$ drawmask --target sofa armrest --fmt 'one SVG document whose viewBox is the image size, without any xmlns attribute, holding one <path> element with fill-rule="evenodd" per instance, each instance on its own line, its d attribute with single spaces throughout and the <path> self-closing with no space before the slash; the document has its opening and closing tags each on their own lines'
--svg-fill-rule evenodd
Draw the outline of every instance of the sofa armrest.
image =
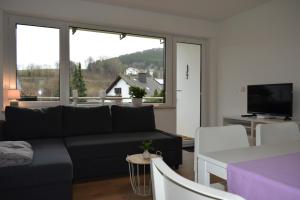
<svg viewBox="0 0 300 200">
<path fill-rule="evenodd" d="M 166 135 L 173 137 L 180 138 L 182 141 L 182 137 L 177 135 L 173 133 L 166 132 L 158 129 L 155 130 Z"/>
<path fill-rule="evenodd" d="M 175 166 L 176 169 L 178 169 L 178 167 L 181 163 L 182 165 L 182 137 L 175 134 L 166 132 L 161 130 L 156 129 L 156 131 L 157 131 L 165 135 L 172 137 L 174 141 L 176 141 L 175 149 L 177 153 L 177 164 Z"/>
<path fill-rule="evenodd" d="M 181 151 L 182 147 L 182 137 L 177 135 L 173 133 L 170 133 L 160 130 L 157 129 L 155 130 L 161 133 L 169 136 L 174 138 L 177 142 L 179 144 L 178 147 Z"/>
<path fill-rule="evenodd" d="M 5 121 L 4 120 L 0 120 L 0 141 L 3 140 L 4 140 L 4 131 Z"/>
</svg>

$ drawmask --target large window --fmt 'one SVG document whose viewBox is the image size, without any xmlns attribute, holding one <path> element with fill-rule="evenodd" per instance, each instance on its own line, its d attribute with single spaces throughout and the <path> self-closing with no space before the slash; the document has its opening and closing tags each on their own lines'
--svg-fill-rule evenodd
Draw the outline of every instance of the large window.
<svg viewBox="0 0 300 200">
<path fill-rule="evenodd" d="M 4 89 L 19 89 L 21 94 L 20 106 L 37 107 L 73 104 L 82 104 L 86 105 L 108 103 L 131 103 L 129 92 L 131 86 L 145 89 L 147 94 L 143 99 L 143 103 L 153 103 L 159 106 L 174 106 L 174 100 L 172 83 L 174 77 L 172 69 L 172 36 L 163 34 L 105 27 L 54 20 L 12 15 L 7 15 L 5 27 L 5 46 L 4 81 Z M 5 102 L 10 99 L 4 94 Z"/>
<path fill-rule="evenodd" d="M 21 99 L 28 100 L 55 101 L 59 100 L 60 94 L 59 85 L 59 29 L 53 28 L 33 26 L 17 24 L 16 27 L 16 54 L 17 62 L 16 81 L 17 87 L 21 92 Z"/>
<path fill-rule="evenodd" d="M 99 100 L 99 96 L 106 96 L 108 100 L 111 97 L 117 97 L 124 102 L 130 102 L 129 89 L 130 86 L 143 88 L 148 92 L 143 102 L 159 103 L 163 103 L 165 99 L 165 40 L 164 38 L 152 37 L 121 33 L 97 31 L 72 27 L 69 29 L 70 47 L 70 80 L 71 102 L 73 93 L 77 96 L 78 95 L 80 103 L 97 103 Z"/>
</svg>

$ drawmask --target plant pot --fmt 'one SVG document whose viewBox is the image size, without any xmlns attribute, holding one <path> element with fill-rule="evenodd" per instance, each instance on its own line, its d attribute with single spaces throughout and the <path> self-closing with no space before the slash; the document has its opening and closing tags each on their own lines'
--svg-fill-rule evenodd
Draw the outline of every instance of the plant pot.
<svg viewBox="0 0 300 200">
<path fill-rule="evenodd" d="M 143 153 L 143 158 L 146 159 L 150 159 L 151 155 L 148 150 L 145 150 Z"/>
<path fill-rule="evenodd" d="M 132 105 L 136 107 L 140 107 L 142 104 L 142 98 L 132 98 Z"/>
</svg>

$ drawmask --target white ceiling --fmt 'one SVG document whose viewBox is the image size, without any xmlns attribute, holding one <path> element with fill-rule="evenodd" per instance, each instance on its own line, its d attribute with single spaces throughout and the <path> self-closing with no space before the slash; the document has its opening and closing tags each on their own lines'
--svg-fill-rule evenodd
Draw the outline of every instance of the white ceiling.
<svg viewBox="0 0 300 200">
<path fill-rule="evenodd" d="M 89 1 L 107 4 L 124 7 L 144 10 L 162 13 L 175 15 L 185 17 L 211 20 L 212 21 L 219 21 L 227 18 L 247 10 L 252 8 L 271 0 L 83 0 L 85 1 Z"/>
</svg>

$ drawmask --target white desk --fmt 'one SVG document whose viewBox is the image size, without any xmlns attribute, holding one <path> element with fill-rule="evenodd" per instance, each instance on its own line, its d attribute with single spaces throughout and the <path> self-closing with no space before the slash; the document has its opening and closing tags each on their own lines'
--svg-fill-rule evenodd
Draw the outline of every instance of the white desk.
<svg viewBox="0 0 300 200">
<path fill-rule="evenodd" d="M 234 163 L 244 161 L 259 159 L 292 153 L 300 152 L 300 139 L 295 141 L 282 143 L 283 144 L 274 144 L 258 146 L 254 146 L 243 148 L 212 152 L 202 154 L 198 154 L 197 159 L 197 178 L 196 182 L 209 186 L 210 184 L 210 174 L 213 174 L 226 180 L 227 180 L 227 167 L 228 163 Z"/>
</svg>

